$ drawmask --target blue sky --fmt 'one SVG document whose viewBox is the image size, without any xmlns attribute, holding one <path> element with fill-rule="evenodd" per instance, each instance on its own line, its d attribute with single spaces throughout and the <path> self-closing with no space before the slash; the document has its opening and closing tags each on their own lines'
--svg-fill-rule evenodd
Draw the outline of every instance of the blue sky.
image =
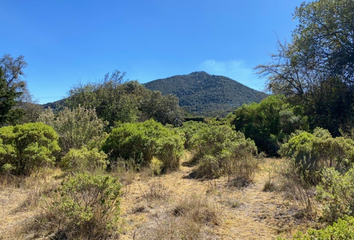
<svg viewBox="0 0 354 240">
<path fill-rule="evenodd" d="M 23 55 L 28 65 L 25 71 L 30 92 L 39 103 L 51 102 L 65 97 L 73 85 L 101 80 L 105 74 L 116 69 L 127 72 L 126 78 L 143 83 L 157 79 L 199 71 L 205 71 L 211 74 L 224 75 L 260 91 L 264 89 L 265 79 L 259 79 L 252 69 L 257 65 L 267 63 L 270 59 L 268 54 L 276 52 L 277 37 L 282 41 L 291 39 L 291 31 L 296 27 L 296 23 L 292 18 L 292 12 L 304 1 L 296 0 L 250 0 L 246 1 L 230 0 L 120 0 L 0 0 L 0 55 L 9 54 L 15 57 Z"/>
</svg>

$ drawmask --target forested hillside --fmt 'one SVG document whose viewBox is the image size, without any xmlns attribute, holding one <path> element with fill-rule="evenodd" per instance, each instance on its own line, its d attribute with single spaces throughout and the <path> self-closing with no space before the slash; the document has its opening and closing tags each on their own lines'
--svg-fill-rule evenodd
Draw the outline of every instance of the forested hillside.
<svg viewBox="0 0 354 240">
<path fill-rule="evenodd" d="M 245 103 L 259 102 L 266 97 L 265 93 L 257 91 L 229 78 L 223 76 L 211 75 L 203 71 L 201 72 L 194 72 L 188 75 L 178 75 L 163 79 L 155 80 L 144 84 L 146 88 L 159 91 L 164 95 L 173 94 L 179 98 L 180 106 L 195 115 L 215 116 L 218 115 L 224 116 L 231 111 Z"/>
</svg>

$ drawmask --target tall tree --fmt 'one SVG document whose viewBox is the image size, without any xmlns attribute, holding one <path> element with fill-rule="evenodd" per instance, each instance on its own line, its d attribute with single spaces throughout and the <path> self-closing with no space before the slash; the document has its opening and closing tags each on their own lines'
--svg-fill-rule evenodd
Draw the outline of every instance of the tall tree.
<svg viewBox="0 0 354 240">
<path fill-rule="evenodd" d="M 24 60 L 24 56 L 20 56 L 15 59 L 6 53 L 0 60 L 0 126 L 8 122 L 12 122 L 21 117 L 23 111 L 19 109 L 14 109 L 18 102 L 24 98 L 28 93 L 26 82 L 21 79 L 24 74 L 22 70 L 28 65 Z"/>
<path fill-rule="evenodd" d="M 7 82 L 5 78 L 3 69 L 0 66 L 0 125 L 2 125 L 6 122 L 9 117 L 9 113 L 12 108 L 12 107 L 16 105 L 16 101 L 15 99 L 17 98 L 18 94 L 15 89 L 11 87 L 7 87 Z"/>
<path fill-rule="evenodd" d="M 273 93 L 286 95 L 293 102 L 300 103 L 305 107 L 312 127 L 319 126 L 329 129 L 335 135 L 339 134 L 338 129 L 349 121 L 354 115 L 353 109 L 354 105 L 354 0 L 318 0 L 307 3 L 302 3 L 295 11 L 294 18 L 300 22 L 293 32 L 291 43 L 278 43 L 278 53 L 271 56 L 272 60 L 269 64 L 256 66 L 260 74 L 268 78 L 267 88 Z"/>
</svg>

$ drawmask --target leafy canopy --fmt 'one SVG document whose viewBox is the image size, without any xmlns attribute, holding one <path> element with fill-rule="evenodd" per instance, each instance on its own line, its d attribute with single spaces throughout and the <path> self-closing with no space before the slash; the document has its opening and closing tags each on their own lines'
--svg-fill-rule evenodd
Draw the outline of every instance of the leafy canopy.
<svg viewBox="0 0 354 240">
<path fill-rule="evenodd" d="M 23 112 L 19 109 L 14 109 L 18 102 L 24 98 L 29 96 L 26 83 L 20 77 L 24 75 L 23 69 L 27 66 L 23 56 L 19 56 L 19 57 L 15 59 L 6 53 L 0 60 L 0 126 L 6 123 L 11 123 L 15 122 L 22 117 Z"/>
<path fill-rule="evenodd" d="M 107 130 L 112 127 L 118 122 L 122 123 L 140 121 L 144 121 L 151 118 L 164 124 L 175 124 L 177 118 L 183 121 L 183 114 L 182 110 L 179 106 L 178 98 L 172 95 L 162 97 L 161 93 L 152 91 L 147 89 L 136 81 L 128 81 L 124 80 L 125 73 L 115 71 L 111 74 L 107 74 L 102 82 L 94 83 L 89 83 L 85 85 L 80 85 L 76 86 L 70 90 L 70 95 L 65 104 L 70 108 L 74 108 L 80 105 L 89 109 L 95 109 L 98 117 L 108 122 L 108 126 Z"/>
<path fill-rule="evenodd" d="M 283 94 L 293 102 L 301 104 L 309 117 L 311 128 L 318 126 L 329 129 L 332 134 L 339 135 L 339 128 L 347 123 L 352 124 L 354 96 L 353 92 L 354 74 L 354 63 L 353 59 L 354 53 L 354 2 L 345 0 L 319 0 L 306 3 L 305 2 L 295 9 L 294 18 L 300 22 L 292 34 L 292 39 L 290 43 L 278 43 L 278 53 L 271 56 L 272 60 L 269 64 L 256 66 L 260 74 L 268 78 L 268 89 L 275 94 Z"/>
</svg>

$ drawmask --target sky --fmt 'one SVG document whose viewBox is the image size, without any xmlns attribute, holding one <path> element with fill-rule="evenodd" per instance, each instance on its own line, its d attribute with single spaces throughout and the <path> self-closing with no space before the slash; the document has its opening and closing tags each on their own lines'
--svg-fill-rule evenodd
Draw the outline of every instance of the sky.
<svg viewBox="0 0 354 240">
<path fill-rule="evenodd" d="M 100 81 L 106 73 L 116 70 L 126 73 L 126 79 L 137 80 L 141 83 L 176 75 L 189 74 L 196 71 L 205 71 L 210 74 L 226 76 L 256 90 L 264 90 L 266 80 L 259 77 L 252 68 L 270 61 L 269 55 L 277 51 L 277 40 L 291 42 L 291 32 L 295 29 L 297 22 L 293 20 L 294 9 L 304 1 L 301 0 L 159 0 L 0 0 L 0 57 L 7 53 L 14 57 L 23 56 L 28 65 L 24 70 L 29 90 L 37 102 L 41 104 L 58 100 L 67 96 L 70 89 L 76 85 Z"/>
</svg>

